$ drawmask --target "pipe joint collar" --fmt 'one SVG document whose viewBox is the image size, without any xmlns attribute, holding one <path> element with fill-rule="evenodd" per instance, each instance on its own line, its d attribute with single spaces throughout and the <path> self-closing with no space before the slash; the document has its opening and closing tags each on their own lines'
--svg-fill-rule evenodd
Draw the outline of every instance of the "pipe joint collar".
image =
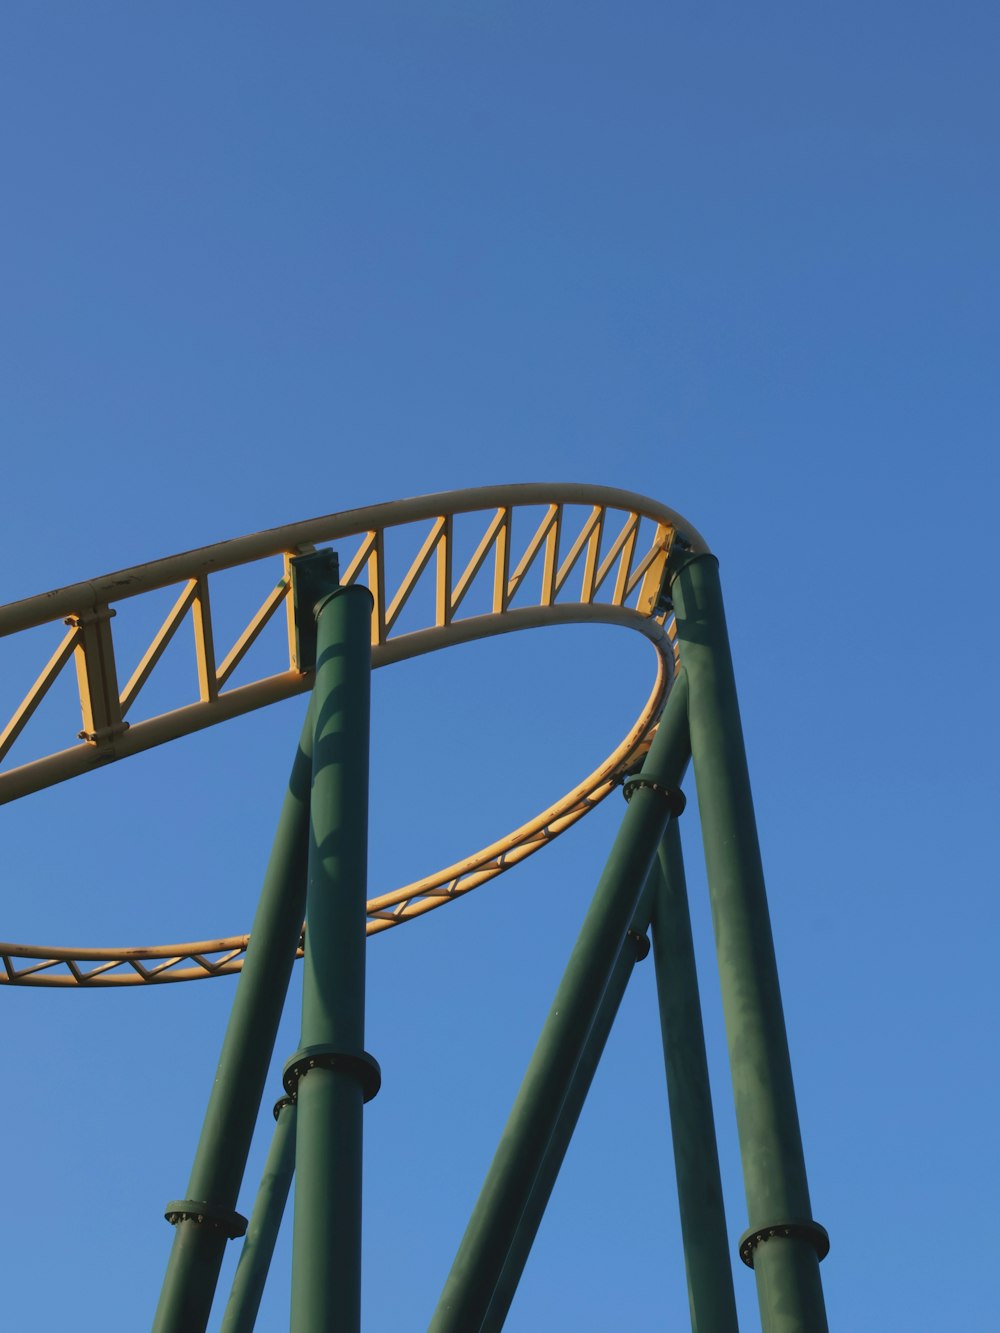
<svg viewBox="0 0 1000 1333">
<path fill-rule="evenodd" d="M 298 1084 L 313 1069 L 322 1068 L 348 1074 L 359 1083 L 366 1103 L 376 1096 L 381 1086 L 381 1072 L 379 1064 L 369 1053 L 362 1051 L 342 1051 L 328 1045 L 314 1045 L 302 1049 L 295 1053 L 284 1066 L 282 1082 L 288 1096 L 294 1099 L 297 1095 Z"/>
<path fill-rule="evenodd" d="M 630 801 L 635 791 L 641 788 L 649 789 L 657 793 L 666 802 L 670 814 L 675 817 L 679 816 L 684 810 L 686 806 L 686 799 L 683 792 L 678 788 L 667 787 L 654 779 L 640 772 L 626 777 L 623 783 L 623 794 L 626 801 Z"/>
<path fill-rule="evenodd" d="M 775 1238 L 788 1237 L 808 1240 L 816 1250 L 818 1260 L 823 1261 L 830 1249 L 829 1235 L 823 1226 L 811 1219 L 772 1224 L 761 1227 L 752 1227 L 743 1233 L 738 1243 L 739 1256 L 743 1263 L 750 1268 L 754 1268 L 754 1252 L 758 1246 Z"/>
<path fill-rule="evenodd" d="M 175 1200 L 167 1204 L 164 1217 L 172 1225 L 187 1221 L 214 1231 L 222 1232 L 227 1239 L 235 1239 L 243 1236 L 246 1232 L 248 1224 L 247 1219 L 234 1210 L 205 1201 L 191 1200 Z"/>
</svg>

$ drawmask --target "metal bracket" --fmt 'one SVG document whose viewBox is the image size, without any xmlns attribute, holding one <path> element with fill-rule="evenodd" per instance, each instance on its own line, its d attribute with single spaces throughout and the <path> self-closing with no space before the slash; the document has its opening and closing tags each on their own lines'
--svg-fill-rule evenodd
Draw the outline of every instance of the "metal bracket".
<svg viewBox="0 0 1000 1333">
<path fill-rule="evenodd" d="M 87 611 L 72 614 L 64 618 L 64 623 L 78 631 L 74 651 L 83 726 L 78 732 L 78 738 L 103 748 L 128 729 L 129 724 L 124 721 L 118 685 L 111 621 L 117 614 L 115 609 L 107 605 L 99 605 Z"/>
<path fill-rule="evenodd" d="M 635 790 L 643 787 L 657 792 L 666 802 L 671 815 L 676 817 L 683 813 L 686 806 L 686 798 L 680 789 L 669 788 L 661 784 L 654 779 L 639 773 L 630 775 L 623 780 L 623 791 L 626 801 L 630 801 Z"/>
<path fill-rule="evenodd" d="M 809 1220 L 778 1223 L 762 1227 L 750 1228 L 742 1234 L 738 1243 L 739 1256 L 743 1263 L 750 1268 L 754 1267 L 754 1251 L 758 1245 L 777 1237 L 790 1237 L 808 1240 L 814 1246 L 819 1261 L 823 1261 L 830 1249 L 829 1236 L 824 1227 L 813 1220 Z"/>
<path fill-rule="evenodd" d="M 326 548 L 293 558 L 289 562 L 292 584 L 292 600 L 295 631 L 295 659 L 301 672 L 307 672 L 315 669 L 317 636 L 316 613 L 319 603 L 339 588 L 339 557 L 333 549 Z"/>
<path fill-rule="evenodd" d="M 76 738 L 100 745 L 110 741 L 129 730 L 131 724 L 127 721 L 123 721 L 94 731 L 80 730 Z"/>
<path fill-rule="evenodd" d="M 237 1212 L 205 1201 L 176 1200 L 168 1203 L 164 1215 L 167 1221 L 174 1226 L 183 1221 L 191 1221 L 201 1226 L 224 1233 L 227 1239 L 235 1239 L 243 1236 L 247 1232 L 248 1220 Z"/>
<path fill-rule="evenodd" d="M 655 606 L 656 614 L 670 615 L 675 609 L 670 589 L 675 577 L 690 559 L 695 558 L 691 542 L 685 534 L 675 530 L 668 555 L 664 565 L 661 583 Z"/>
<path fill-rule="evenodd" d="M 305 1048 L 295 1053 L 283 1067 L 282 1082 L 289 1097 L 296 1098 L 300 1080 L 314 1068 L 323 1068 L 349 1074 L 361 1085 L 364 1102 L 368 1102 L 376 1096 L 381 1086 L 381 1071 L 378 1062 L 367 1052 L 345 1052 L 322 1044 Z"/>
</svg>

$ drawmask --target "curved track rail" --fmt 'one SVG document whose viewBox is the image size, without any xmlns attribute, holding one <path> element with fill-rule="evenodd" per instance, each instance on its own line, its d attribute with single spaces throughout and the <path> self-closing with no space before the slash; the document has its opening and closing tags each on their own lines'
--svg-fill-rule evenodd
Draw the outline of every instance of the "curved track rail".
<svg viewBox="0 0 1000 1333">
<path fill-rule="evenodd" d="M 452 900 L 502 873 L 569 827 L 602 800 L 648 745 L 675 671 L 672 628 L 660 595 L 666 562 L 675 539 L 703 551 L 707 544 L 687 522 L 665 506 L 631 493 L 593 486 L 530 484 L 450 492 L 339 513 L 228 541 L 0 607 L 0 636 L 53 628 L 52 654 L 0 735 L 0 763 L 28 729 L 35 712 L 72 658 L 80 694 L 77 743 L 0 772 L 0 804 L 311 688 L 313 674 L 302 669 L 291 598 L 291 560 L 325 542 L 337 542 L 344 583 L 363 581 L 373 593 L 372 658 L 377 667 L 456 644 L 521 629 L 560 623 L 604 623 L 639 630 L 657 649 L 657 680 L 633 727 L 599 768 L 553 806 L 497 842 L 435 874 L 368 901 L 368 934 L 379 933 Z M 150 947 L 93 949 L 0 944 L 0 984 L 88 987 L 186 981 L 239 971 L 248 935 Z M 141 716 L 141 694 L 184 620 L 191 620 L 197 698 L 165 713 Z M 262 601 L 222 659 L 216 654 L 210 579 L 242 565 L 260 569 Z M 121 604 L 176 586 L 177 598 L 121 686 L 114 619 Z M 287 627 L 287 670 L 231 685 L 233 673 L 249 674 L 254 648 L 268 625 L 283 612 Z"/>
</svg>

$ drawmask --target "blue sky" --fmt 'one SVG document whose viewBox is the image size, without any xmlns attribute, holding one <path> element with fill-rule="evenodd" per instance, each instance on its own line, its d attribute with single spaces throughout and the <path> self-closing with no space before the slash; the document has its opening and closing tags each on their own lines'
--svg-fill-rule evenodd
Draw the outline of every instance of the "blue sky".
<svg viewBox="0 0 1000 1333">
<path fill-rule="evenodd" d="M 456 486 L 539 479 L 596 481 L 653 495 L 690 517 L 721 558 L 815 1212 L 833 1239 L 823 1272 L 832 1326 L 847 1331 L 994 1328 L 996 1289 L 981 1260 L 997 1236 L 996 869 L 995 552 L 998 322 L 997 13 L 991 4 L 689 5 L 372 3 L 362 7 L 11 2 L 0 21 L 1 242 L 2 602 L 162 555 L 325 512 Z M 368 1031 L 385 1086 L 367 1112 L 365 1329 L 386 1333 L 426 1326 L 621 812 L 613 800 L 532 862 L 465 901 L 371 944 Z M 5 1315 L 12 1326 L 51 1318 L 40 1292 L 72 1304 L 79 1327 L 136 1329 L 150 1321 L 171 1236 L 161 1208 L 183 1192 L 233 986 L 225 981 L 124 993 L 5 992 Z M 302 714 L 294 702 L 0 809 L 5 859 L 4 938 L 89 944 L 193 938 L 248 925 Z M 479 845 L 559 794 L 611 747 L 646 697 L 649 649 L 618 631 L 571 629 L 476 646 L 381 672 L 374 686 L 372 884 L 388 887 Z M 651 966 L 638 968 L 507 1326 L 515 1330 L 657 1328 L 687 1319 Z M 746 1224 L 694 807 L 684 832 L 731 1230 Z M 288 1247 L 278 1253 L 261 1328 L 287 1322 Z M 755 1328 L 753 1278 L 737 1262 L 742 1321 Z M 16 704 L 22 681 L 0 656 L 0 689 Z M 275 1065 L 296 1046 L 295 994 Z M 246 1178 L 248 1207 L 267 1145 L 262 1136 Z"/>
</svg>

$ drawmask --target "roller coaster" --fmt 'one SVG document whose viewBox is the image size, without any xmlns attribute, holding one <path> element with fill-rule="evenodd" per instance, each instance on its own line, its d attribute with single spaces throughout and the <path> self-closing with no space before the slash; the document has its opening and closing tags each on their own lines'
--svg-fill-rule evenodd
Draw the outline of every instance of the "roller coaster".
<svg viewBox="0 0 1000 1333">
<path fill-rule="evenodd" d="M 692 1328 L 730 1333 L 737 1319 L 678 825 L 688 764 L 693 762 L 717 949 L 749 1223 L 735 1249 L 755 1276 L 764 1333 L 823 1333 L 827 1326 L 819 1270 L 830 1241 L 811 1211 L 717 561 L 694 527 L 668 507 L 632 493 L 589 485 L 527 484 L 448 492 L 334 514 L 207 546 L 0 607 L 0 633 L 45 643 L 37 677 L 0 734 L 0 802 L 8 802 L 278 701 L 308 693 L 309 701 L 253 926 L 221 938 L 128 947 L 0 944 L 0 986 L 83 988 L 164 985 L 240 974 L 185 1198 L 165 1206 L 173 1235 L 154 1333 L 198 1333 L 208 1327 L 227 1243 L 242 1238 L 241 1254 L 221 1325 L 223 1333 L 247 1333 L 255 1323 L 276 1238 L 294 1178 L 291 1327 L 297 1333 L 360 1330 L 362 1110 L 380 1088 L 381 1070 L 364 1045 L 365 941 L 448 903 L 495 879 L 569 829 L 617 787 L 628 801 L 616 839 L 430 1325 L 434 1333 L 481 1333 L 501 1329 L 634 964 L 653 948 Z M 604 762 L 551 807 L 464 859 L 404 886 L 367 897 L 370 670 L 473 640 L 554 624 L 599 623 L 639 632 L 654 649 L 654 681 L 628 732 Z M 249 1220 L 236 1208 L 294 960 L 304 960 L 302 1040 L 285 1065 L 268 1164 Z M 145 690 L 185 621 L 191 625 L 192 698 L 164 713 L 144 709 Z M 40 707 L 72 661 L 81 705 L 59 744 L 19 763 Z M 222 576 L 237 569 L 258 583 L 258 609 L 220 657 L 212 603 Z M 116 626 L 116 616 L 144 603 L 160 608 L 167 589 L 175 600 L 137 657 Z M 261 676 L 255 669 L 255 647 L 282 622 L 288 668 Z"/>
</svg>

